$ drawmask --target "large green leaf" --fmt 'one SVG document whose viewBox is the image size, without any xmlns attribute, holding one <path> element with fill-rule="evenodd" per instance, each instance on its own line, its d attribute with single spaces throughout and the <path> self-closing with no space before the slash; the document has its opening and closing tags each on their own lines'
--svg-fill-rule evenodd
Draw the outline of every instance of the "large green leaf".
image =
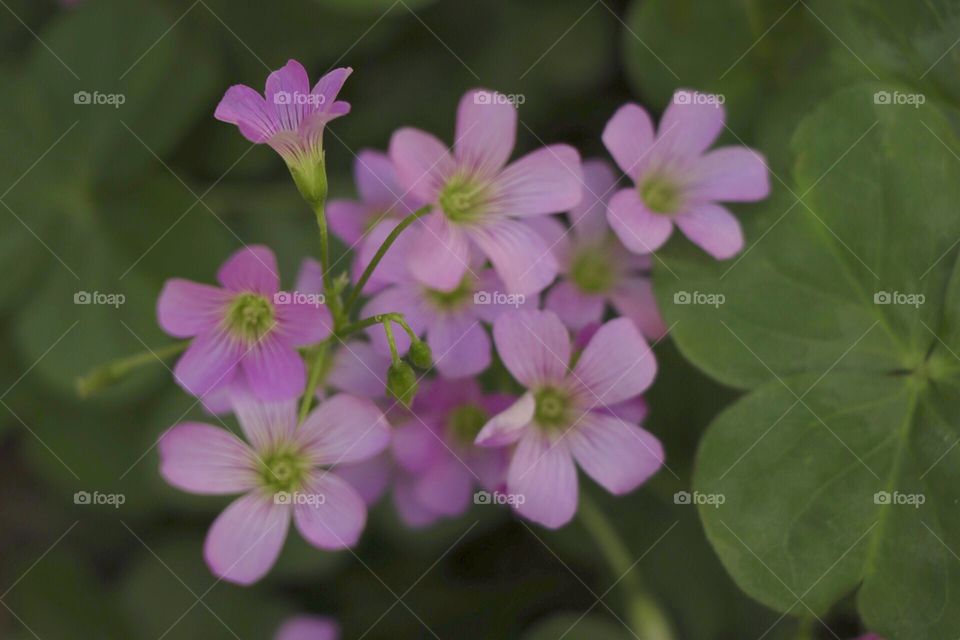
<svg viewBox="0 0 960 640">
<path fill-rule="evenodd" d="M 956 244 L 960 234 L 960 161 L 947 116 L 931 103 L 918 107 L 875 103 L 879 85 L 862 85 L 837 93 L 809 115 L 795 132 L 793 174 L 768 203 L 743 213 L 748 248 L 736 261 L 714 263 L 684 241 L 675 240 L 663 256 L 667 266 L 656 271 L 656 290 L 680 351 L 719 381 L 753 391 L 717 418 L 701 444 L 694 485 L 701 495 L 724 495 L 723 505 L 701 504 L 700 512 L 708 537 L 737 583 L 760 602 L 798 616 L 825 615 L 833 604 L 859 587 L 858 608 L 868 626 L 895 640 L 960 635 L 960 564 L 952 550 L 960 547 L 960 520 L 956 511 L 958 474 L 950 448 L 960 439 L 957 415 L 958 342 Z M 722 304 L 681 304 L 687 292 L 694 301 Z"/>
</svg>

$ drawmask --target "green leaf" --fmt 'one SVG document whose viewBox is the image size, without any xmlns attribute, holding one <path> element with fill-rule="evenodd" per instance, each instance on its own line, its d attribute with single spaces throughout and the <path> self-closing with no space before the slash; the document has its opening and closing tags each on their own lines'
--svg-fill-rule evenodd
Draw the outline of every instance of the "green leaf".
<svg viewBox="0 0 960 640">
<path fill-rule="evenodd" d="M 724 495 L 722 505 L 700 502 L 700 513 L 709 539 L 738 585 L 764 604 L 798 616 L 824 616 L 838 600 L 857 589 L 858 608 L 868 627 L 891 639 L 953 637 L 960 633 L 960 561 L 953 555 L 960 546 L 960 519 L 955 508 L 958 474 L 951 449 L 960 438 L 957 420 L 958 390 L 957 254 L 960 220 L 954 209 L 960 198 L 960 161 L 955 154 L 956 141 L 944 111 L 929 103 L 920 107 L 874 103 L 877 84 L 846 89 L 823 103 L 804 120 L 793 137 L 793 176 L 767 204 L 742 210 L 748 248 L 737 260 L 717 264 L 684 241 L 673 241 L 655 277 L 656 290 L 677 345 L 688 358 L 722 383 L 754 390 L 718 417 L 701 443 L 693 486 L 701 496 Z"/>
</svg>

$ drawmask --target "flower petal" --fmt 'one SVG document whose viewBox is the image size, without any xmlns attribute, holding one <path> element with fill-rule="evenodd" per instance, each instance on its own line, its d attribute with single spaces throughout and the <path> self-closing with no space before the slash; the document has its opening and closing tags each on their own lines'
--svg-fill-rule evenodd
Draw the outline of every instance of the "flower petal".
<svg viewBox="0 0 960 640">
<path fill-rule="evenodd" d="M 292 399 L 280 402 L 265 402 L 256 397 L 248 387 L 234 384 L 229 393 L 231 406 L 246 437 L 256 451 L 261 452 L 268 449 L 274 444 L 288 440 L 297 428 L 297 408 L 296 401 Z"/>
<path fill-rule="evenodd" d="M 449 223 L 442 213 L 435 212 L 424 218 L 414 236 L 408 258 L 408 265 L 411 273 L 417 280 L 431 288 L 443 291 L 452 291 L 460 284 L 470 264 L 470 248 L 467 240 L 467 236 L 461 228 Z"/>
<path fill-rule="evenodd" d="M 578 483 L 572 456 L 562 440 L 553 443 L 538 429 L 529 429 L 520 441 L 511 461 L 507 477 L 508 492 L 516 498 L 518 512 L 526 518 L 550 528 L 559 528 L 571 520 L 576 511 L 578 496 Z"/>
<path fill-rule="evenodd" d="M 355 464 L 338 465 L 335 469 L 336 474 L 356 489 L 367 505 L 372 505 L 384 494 L 391 480 L 392 468 L 388 453 L 382 453 L 374 457 Z"/>
<path fill-rule="evenodd" d="M 340 629 L 338 624 L 331 618 L 323 616 L 296 616 L 286 620 L 278 630 L 274 640 L 338 640 L 340 636 Z"/>
<path fill-rule="evenodd" d="M 357 341 L 351 341 L 344 344 L 335 354 L 334 363 L 326 381 L 330 387 L 353 395 L 370 398 L 381 398 L 385 391 L 385 376 L 391 360 L 369 343 Z"/>
<path fill-rule="evenodd" d="M 593 159 L 584 162 L 582 167 L 584 179 L 583 196 L 578 204 L 571 209 L 569 216 L 572 230 L 576 237 L 588 241 L 601 241 L 608 232 L 608 224 L 606 220 L 607 203 L 615 190 L 616 178 L 612 169 L 605 160 Z"/>
<path fill-rule="evenodd" d="M 518 311 L 502 315 L 494 324 L 494 338 L 497 350 L 504 364 L 516 380 L 528 388 L 534 388 L 547 384 L 560 382 L 566 377 L 571 354 L 569 334 L 557 315 L 549 311 Z"/>
<path fill-rule="evenodd" d="M 209 495 L 241 493 L 254 487 L 256 479 L 253 453 L 247 445 L 227 430 L 202 423 L 187 422 L 176 425 L 164 433 L 159 440 L 160 474 L 171 485 L 188 492 Z"/>
<path fill-rule="evenodd" d="M 250 245 L 235 252 L 221 267 L 217 275 L 218 280 L 223 287 L 235 292 L 248 291 L 270 296 L 279 290 L 280 278 L 275 255 L 269 248 L 259 245 Z"/>
<path fill-rule="evenodd" d="M 243 85 L 234 85 L 227 90 L 217 107 L 214 114 L 215 118 L 221 121 L 237 125 L 244 136 L 253 143 L 264 143 L 277 132 L 278 127 L 274 110 L 270 108 L 262 95 L 250 87 Z"/>
<path fill-rule="evenodd" d="M 498 276 L 503 280 L 508 293 L 527 295 L 538 293 L 554 280 L 558 271 L 558 265 L 555 257 L 544 239 L 526 223 L 506 218 L 501 218 L 481 226 L 469 228 L 470 237 L 490 260 Z"/>
<path fill-rule="evenodd" d="M 439 454 L 443 447 L 442 441 L 432 428 L 420 420 L 415 419 L 394 428 L 391 444 L 391 451 L 397 463 L 407 472 L 419 474 L 429 467 Z"/>
<path fill-rule="evenodd" d="M 389 155 L 395 167 L 398 181 L 404 190 L 427 202 L 433 201 L 439 193 L 447 176 L 451 175 L 455 169 L 455 163 L 446 146 L 433 135 L 413 128 L 402 128 L 395 132 L 391 138 L 389 149 Z"/>
<path fill-rule="evenodd" d="M 641 200 L 638 192 L 634 189 L 625 189 L 616 193 L 610 201 L 607 213 L 609 223 L 622 243 L 631 251 L 643 254 L 650 253 L 660 248 L 670 236 L 673 226 L 672 220 L 668 216 L 656 214 L 648 210 Z"/>
<path fill-rule="evenodd" d="M 411 284 L 388 287 L 376 295 L 364 306 L 361 316 L 368 317 L 382 313 L 401 313 L 415 334 L 421 335 L 434 319 L 436 313 L 424 304 L 422 286 Z M 375 348 L 382 354 L 389 354 L 390 350 L 382 325 L 376 325 L 367 330 L 367 334 Z M 399 324 L 393 323 L 393 331 L 396 345 L 400 353 L 405 353 L 410 345 L 409 337 Z"/>
<path fill-rule="evenodd" d="M 630 102 L 619 108 L 607 123 L 602 134 L 603 143 L 619 167 L 626 175 L 635 180 L 655 140 L 654 127 L 649 114 L 640 106 Z"/>
<path fill-rule="evenodd" d="M 297 397 L 302 393 L 306 385 L 306 365 L 297 350 L 272 334 L 264 337 L 248 350 L 242 361 L 243 369 L 253 393 L 263 401 L 280 401 Z"/>
<path fill-rule="evenodd" d="M 227 384 L 232 380 L 244 356 L 244 348 L 242 343 L 220 329 L 212 332 L 201 334 L 194 339 L 174 368 L 174 379 L 188 392 L 197 397 L 202 397 Z"/>
<path fill-rule="evenodd" d="M 337 112 L 338 110 L 335 106 L 337 103 L 336 99 L 345 82 L 352 72 L 352 68 L 348 67 L 341 67 L 330 71 L 320 78 L 311 91 L 312 95 L 317 96 L 322 96 L 322 111 Z"/>
<path fill-rule="evenodd" d="M 418 478 L 415 489 L 418 500 L 429 509 L 449 517 L 456 516 L 466 511 L 471 501 L 472 490 L 475 478 L 467 467 L 449 452 L 445 452 L 426 472 Z"/>
<path fill-rule="evenodd" d="M 427 330 L 427 342 L 432 352 L 435 366 L 441 375 L 448 378 L 461 378 L 478 374 L 485 370 L 491 362 L 491 340 L 477 317 L 470 313 L 458 313 L 456 314 L 442 314 Z"/>
<path fill-rule="evenodd" d="M 280 128 L 287 131 L 297 131 L 307 115 L 313 108 L 307 98 L 310 94 L 309 79 L 306 70 L 298 61 L 290 59 L 284 66 L 270 74 L 267 79 L 265 94 L 268 107 L 273 109 L 275 114 L 275 121 L 279 123 Z"/>
<path fill-rule="evenodd" d="M 770 192 L 769 170 L 763 155 L 756 151 L 745 147 L 723 147 L 709 152 L 699 158 L 691 171 L 691 183 L 686 192 L 686 196 L 697 202 L 719 201 L 730 202 L 745 202 L 761 200 L 767 197 Z"/>
<path fill-rule="evenodd" d="M 431 510 L 418 499 L 416 494 L 414 477 L 406 477 L 397 481 L 393 493 L 394 506 L 403 522 L 410 528 L 420 528 L 429 525 L 438 520 L 442 516 Z"/>
<path fill-rule="evenodd" d="M 328 202 L 326 206 L 326 215 L 331 232 L 338 238 L 351 247 L 355 246 L 363 237 L 370 212 L 369 208 L 365 203 L 342 199 L 335 199 Z"/>
<path fill-rule="evenodd" d="M 285 343 L 295 346 L 305 346 L 317 343 L 329 336 L 332 331 L 333 321 L 329 310 L 316 294 L 308 294 L 298 291 L 293 293 L 285 292 L 275 294 L 273 298 L 276 322 L 275 332 Z"/>
<path fill-rule="evenodd" d="M 618 318 L 605 324 L 598 330 L 584 350 L 574 369 L 574 377 L 579 384 L 584 386 L 588 393 L 585 398 L 590 405 L 607 406 L 627 400 L 643 392 L 652 382 L 656 374 L 657 366 L 654 355 L 632 321 L 627 318 Z"/>
<path fill-rule="evenodd" d="M 486 447 L 498 447 L 513 444 L 522 436 L 526 428 L 532 421 L 535 413 L 536 403 L 532 393 L 527 392 L 508 408 L 502 412 L 492 417 L 484 426 L 475 439 L 475 444 Z"/>
<path fill-rule="evenodd" d="M 362 202 L 368 205 L 390 209 L 404 201 L 405 191 L 398 183 L 394 166 L 390 158 L 386 153 L 369 149 L 359 151 L 354 163 L 354 177 Z"/>
<path fill-rule="evenodd" d="M 601 295 L 584 293 L 569 281 L 562 281 L 552 288 L 547 295 L 545 303 L 545 308 L 555 312 L 567 327 L 573 331 L 578 331 L 590 324 L 602 320 L 606 299 Z"/>
<path fill-rule="evenodd" d="M 620 495 L 631 491 L 643 483 L 663 465 L 664 451 L 658 439 L 647 431 L 610 415 L 588 411 L 568 434 L 565 439 L 576 461 L 585 472 L 599 484 L 612 493 Z"/>
<path fill-rule="evenodd" d="M 174 278 L 167 280 L 160 293 L 157 304 L 158 323 L 165 332 L 173 336 L 182 338 L 191 337 L 214 327 L 222 319 L 231 294 L 224 290 L 214 286 L 196 283 L 186 280 Z"/>
<path fill-rule="evenodd" d="M 326 472 L 309 479 L 305 484 L 301 492 L 305 496 L 313 496 L 317 499 L 299 501 L 294 507 L 294 517 L 297 528 L 306 541 L 315 546 L 324 549 L 334 550 L 353 546 L 358 540 L 365 526 L 367 517 L 366 506 L 362 498 L 352 486 L 331 472 Z"/>
<path fill-rule="evenodd" d="M 498 99 L 499 93 L 485 89 L 472 89 L 461 98 L 458 107 L 454 148 L 458 163 L 476 175 L 485 176 L 493 176 L 505 165 L 512 151 L 515 142 L 518 116 L 516 108 L 508 101 Z"/>
<path fill-rule="evenodd" d="M 649 340 L 657 340 L 666 335 L 668 328 L 660 313 L 653 291 L 650 280 L 642 277 L 630 277 L 623 280 L 610 294 L 611 303 L 621 315 L 630 318 L 637 326 L 643 336 Z"/>
<path fill-rule="evenodd" d="M 716 140 L 723 128 L 725 119 L 725 110 L 718 100 L 704 100 L 705 94 L 683 89 L 676 91 L 659 124 L 656 154 L 660 157 L 670 157 L 688 160 L 696 158 Z"/>
<path fill-rule="evenodd" d="M 242 585 L 249 585 L 261 579 L 275 563 L 287 535 L 290 518 L 289 505 L 275 504 L 273 495 L 251 492 L 237 499 L 224 510 L 213 523 L 207 535 L 204 546 L 204 557 L 209 568 L 217 576 L 226 581 Z"/>
<path fill-rule="evenodd" d="M 739 222 L 735 216 L 723 206 L 710 203 L 692 206 L 687 212 L 675 217 L 677 225 L 690 240 L 718 260 L 726 260 L 739 253 L 744 245 L 743 233 Z"/>
<path fill-rule="evenodd" d="M 378 407 L 370 400 L 344 394 L 338 394 L 323 401 L 306 419 L 297 432 L 296 436 L 315 465 L 349 464 L 370 458 L 381 452 L 390 442 L 390 429 L 385 417 Z"/>
<path fill-rule="evenodd" d="M 495 179 L 493 183 L 496 194 L 491 205 L 491 211 L 512 217 L 541 215 L 566 211 L 577 205 L 582 197 L 583 179 L 579 153 L 569 145 L 558 144 L 547 146 L 527 154 L 504 169 Z"/>
</svg>

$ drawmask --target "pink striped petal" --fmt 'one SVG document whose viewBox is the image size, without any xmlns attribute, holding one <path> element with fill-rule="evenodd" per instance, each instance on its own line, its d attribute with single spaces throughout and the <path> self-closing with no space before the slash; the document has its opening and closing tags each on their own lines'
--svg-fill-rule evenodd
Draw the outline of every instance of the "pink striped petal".
<svg viewBox="0 0 960 640">
<path fill-rule="evenodd" d="M 417 499 L 430 510 L 449 517 L 457 516 L 466 511 L 471 502 L 472 490 L 476 479 L 462 461 L 458 460 L 448 451 L 417 480 L 415 490 Z"/>
<path fill-rule="evenodd" d="M 506 216 L 533 216 L 566 211 L 577 205 L 582 197 L 583 179 L 579 153 L 572 146 L 560 144 L 547 146 L 527 154 L 504 169 L 494 181 L 495 197 L 491 209 Z"/>
<path fill-rule="evenodd" d="M 498 447 L 512 444 L 519 440 L 533 419 L 536 407 L 536 400 L 531 392 L 526 393 L 508 408 L 490 419 L 477 436 L 475 444 L 486 447 Z"/>
<path fill-rule="evenodd" d="M 427 508 L 416 496 L 414 477 L 408 477 L 397 481 L 393 493 L 394 506 L 402 521 L 410 528 L 422 528 L 435 522 L 442 517 L 438 513 Z"/>
<path fill-rule="evenodd" d="M 427 202 L 433 201 L 439 193 L 445 181 L 455 170 L 455 163 L 447 148 L 439 139 L 428 133 L 412 128 L 402 128 L 395 132 L 390 141 L 389 154 L 395 168 L 399 184 L 406 191 Z"/>
<path fill-rule="evenodd" d="M 391 360 L 385 355 L 368 343 L 356 341 L 352 341 L 343 345 L 334 355 L 334 363 L 326 381 L 330 387 L 353 395 L 374 399 L 382 397 L 385 391 L 385 376 Z"/>
<path fill-rule="evenodd" d="M 684 213 L 675 218 L 677 225 L 690 240 L 718 260 L 726 260 L 738 254 L 744 246 L 744 237 L 739 221 L 729 210 L 722 206 L 709 203 L 694 206 Z"/>
<path fill-rule="evenodd" d="M 633 320 L 644 337 L 651 341 L 658 340 L 666 335 L 668 328 L 660 313 L 653 291 L 651 281 L 643 276 L 624 279 L 610 294 L 611 303 L 621 315 Z"/>
<path fill-rule="evenodd" d="M 524 434 L 515 451 L 508 470 L 507 483 L 508 492 L 518 498 L 516 509 L 523 516 L 546 527 L 555 529 L 567 524 L 575 514 L 578 500 L 578 483 L 573 459 L 563 440 L 553 443 L 538 429 L 530 429 Z"/>
<path fill-rule="evenodd" d="M 297 397 L 302 393 L 306 385 L 306 365 L 297 350 L 280 339 L 274 334 L 269 334 L 249 348 L 242 361 L 243 369 L 252 392 L 263 401 L 280 401 Z"/>
<path fill-rule="evenodd" d="M 354 177 L 358 191 L 363 202 L 368 205 L 390 209 L 404 201 L 406 191 L 398 183 L 394 166 L 389 156 L 385 153 L 369 149 L 359 151 L 354 163 Z"/>
<path fill-rule="evenodd" d="M 275 255 L 269 248 L 259 245 L 251 245 L 237 251 L 223 264 L 218 272 L 217 277 L 221 285 L 230 290 L 236 292 L 249 291 L 271 296 L 279 290 L 280 278 Z"/>
<path fill-rule="evenodd" d="M 606 219 L 607 203 L 615 191 L 616 177 L 610 165 L 605 160 L 593 159 L 583 162 L 583 171 L 584 181 L 583 196 L 579 204 L 570 210 L 570 220 L 573 233 L 579 238 L 588 241 L 600 242 L 608 232 L 608 225 Z"/>
<path fill-rule="evenodd" d="M 330 71 L 320 78 L 311 91 L 312 95 L 323 97 L 320 110 L 338 112 L 339 110 L 333 106 L 337 104 L 336 99 L 345 82 L 352 72 L 352 68 L 348 67 L 341 67 Z"/>
<path fill-rule="evenodd" d="M 217 287 L 174 278 L 166 281 L 158 298 L 157 307 L 158 322 L 164 331 L 173 336 L 183 338 L 195 336 L 216 326 L 224 316 L 226 307 L 231 297 L 230 293 Z"/>
<path fill-rule="evenodd" d="M 313 499 L 299 501 L 294 507 L 294 519 L 298 530 L 305 540 L 318 548 L 332 550 L 350 547 L 356 544 L 365 526 L 367 517 L 366 506 L 362 498 L 352 486 L 331 472 L 317 473 L 317 475 L 307 481 L 301 491 L 302 496 L 312 496 Z"/>
<path fill-rule="evenodd" d="M 412 240 L 408 261 L 409 270 L 417 280 L 431 288 L 443 291 L 452 291 L 459 285 L 469 267 L 470 259 L 470 252 L 466 234 L 463 229 L 448 222 L 442 213 L 435 212 L 423 219 Z"/>
<path fill-rule="evenodd" d="M 244 136 L 253 143 L 264 143 L 277 132 L 278 127 L 275 121 L 275 112 L 260 93 L 245 85 L 234 85 L 228 89 L 215 110 L 215 118 L 221 121 L 237 125 Z"/>
<path fill-rule="evenodd" d="M 275 504 L 273 495 L 266 495 L 255 491 L 235 500 L 213 523 L 207 535 L 204 546 L 204 556 L 209 569 L 218 577 L 226 581 L 242 585 L 249 585 L 261 579 L 275 563 L 284 543 L 289 526 L 290 516 L 289 505 Z"/>
<path fill-rule="evenodd" d="M 427 329 L 427 341 L 433 353 L 434 364 L 441 375 L 447 378 L 461 378 L 478 374 L 485 370 L 491 362 L 491 345 L 490 338 L 478 319 L 471 313 L 443 314 Z"/>
<path fill-rule="evenodd" d="M 361 202 L 343 199 L 335 199 L 328 202 L 326 206 L 326 215 L 330 230 L 336 237 L 351 247 L 357 244 L 364 234 L 370 211 L 369 206 Z"/>
<path fill-rule="evenodd" d="M 558 262 L 544 239 L 526 223 L 506 218 L 501 218 L 481 226 L 469 228 L 468 233 L 483 254 L 489 258 L 497 274 L 505 284 L 508 293 L 526 295 L 536 294 L 550 284 L 555 278 L 558 271 Z"/>
<path fill-rule="evenodd" d="M 691 184 L 686 192 L 686 196 L 697 202 L 719 201 L 730 202 L 746 202 L 760 200 L 767 197 L 770 191 L 769 171 L 764 156 L 756 151 L 745 147 L 724 147 L 709 152 L 699 158 L 691 171 Z"/>
<path fill-rule="evenodd" d="M 552 288 L 547 295 L 545 303 L 545 308 L 555 312 L 567 327 L 573 331 L 578 331 L 590 324 L 601 320 L 605 307 L 605 298 L 600 295 L 583 293 L 571 281 L 562 281 Z"/>
<path fill-rule="evenodd" d="M 390 429 L 385 417 L 378 407 L 370 400 L 344 394 L 338 394 L 323 401 L 306 419 L 297 432 L 296 436 L 315 465 L 347 464 L 371 458 L 385 449 L 390 439 Z"/>
<path fill-rule="evenodd" d="M 535 388 L 543 385 L 562 382 L 567 375 L 571 352 L 569 334 L 557 315 L 548 311 L 518 311 L 502 315 L 494 324 L 494 338 L 498 353 L 507 368 L 516 380 L 528 388 Z"/>
<path fill-rule="evenodd" d="M 612 493 L 619 495 L 629 492 L 642 484 L 663 465 L 664 451 L 658 439 L 647 431 L 612 416 L 589 410 L 569 432 L 565 439 L 574 458 L 582 469 L 599 484 Z"/>
<path fill-rule="evenodd" d="M 474 89 L 469 91 L 461 98 L 458 107 L 454 148 L 459 165 L 476 175 L 488 177 L 496 174 L 507 163 L 515 142 L 518 116 L 516 108 L 508 102 L 499 99 L 496 92 L 485 89 Z"/>
<path fill-rule="evenodd" d="M 256 451 L 262 452 L 281 442 L 289 441 L 297 427 L 297 402 L 292 399 L 280 402 L 265 402 L 256 397 L 248 387 L 235 384 L 231 389 L 230 396 L 231 406 L 246 437 Z"/>
<path fill-rule="evenodd" d="M 250 489 L 255 485 L 256 479 L 254 455 L 248 446 L 227 430 L 206 424 L 189 422 L 176 425 L 162 435 L 158 443 L 158 450 L 160 458 L 160 474 L 169 484 L 187 492 L 210 495 L 241 493 Z"/>
<path fill-rule="evenodd" d="M 233 378 L 243 358 L 245 349 L 242 344 L 224 331 L 218 330 L 210 333 L 204 333 L 194 339 L 174 368 L 174 376 L 177 383 L 194 396 L 202 397 L 229 383 Z"/>
<path fill-rule="evenodd" d="M 722 105 L 715 101 L 698 100 L 695 92 L 681 88 L 675 93 L 671 102 L 665 111 L 659 125 L 656 153 L 658 157 L 669 157 L 685 160 L 693 160 L 713 144 L 723 129 L 725 118 L 725 111 Z M 698 94 L 702 98 L 707 94 Z"/>
<path fill-rule="evenodd" d="M 293 293 L 287 292 L 276 293 L 273 297 L 276 322 L 275 332 L 285 343 L 295 346 L 306 346 L 314 344 L 328 337 L 332 331 L 333 320 L 329 310 L 316 295 L 298 291 Z"/>
<path fill-rule="evenodd" d="M 654 355 L 632 321 L 627 318 L 618 318 L 605 324 L 598 330 L 584 350 L 574 369 L 574 379 L 586 389 L 585 399 L 588 405 L 607 406 L 627 400 L 641 393 L 650 386 L 656 374 L 657 366 Z"/>
<path fill-rule="evenodd" d="M 372 458 L 356 463 L 336 466 L 335 471 L 338 476 L 355 488 L 368 506 L 373 504 L 380 499 L 386 490 L 391 480 L 392 468 L 388 453 L 382 453 Z"/>
<path fill-rule="evenodd" d="M 636 189 L 625 189 L 616 193 L 610 201 L 607 214 L 610 225 L 624 246 L 635 253 L 643 254 L 650 253 L 660 248 L 670 236 L 673 228 L 673 223 L 670 217 L 651 212 L 643 203 Z"/>
<path fill-rule="evenodd" d="M 288 131 L 297 131 L 308 115 L 313 109 L 306 97 L 310 95 L 309 79 L 305 68 L 298 62 L 290 59 L 284 66 L 269 75 L 266 82 L 265 96 L 268 107 L 273 110 L 275 119 L 280 129 Z"/>
<path fill-rule="evenodd" d="M 442 450 L 443 445 L 439 437 L 432 428 L 420 420 L 415 419 L 407 423 L 394 428 L 391 444 L 391 451 L 396 461 L 404 471 L 420 474 L 430 466 Z"/>
<path fill-rule="evenodd" d="M 636 180 L 647 156 L 653 146 L 655 138 L 653 123 L 648 113 L 640 105 L 629 103 L 619 108 L 608 122 L 602 134 L 602 141 L 621 170 L 630 178 Z"/>
</svg>

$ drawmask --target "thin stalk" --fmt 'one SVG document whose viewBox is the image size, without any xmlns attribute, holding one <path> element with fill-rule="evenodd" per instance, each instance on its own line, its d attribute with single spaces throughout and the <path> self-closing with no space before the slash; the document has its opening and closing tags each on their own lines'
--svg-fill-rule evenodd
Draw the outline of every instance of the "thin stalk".
<svg viewBox="0 0 960 640">
<path fill-rule="evenodd" d="M 149 364 L 161 363 L 166 359 L 183 351 L 189 345 L 189 341 L 175 343 L 153 350 L 149 350 L 116 360 L 96 368 L 77 380 L 76 385 L 80 397 L 86 397 L 117 382 L 124 376 L 133 370 Z"/>
</svg>

